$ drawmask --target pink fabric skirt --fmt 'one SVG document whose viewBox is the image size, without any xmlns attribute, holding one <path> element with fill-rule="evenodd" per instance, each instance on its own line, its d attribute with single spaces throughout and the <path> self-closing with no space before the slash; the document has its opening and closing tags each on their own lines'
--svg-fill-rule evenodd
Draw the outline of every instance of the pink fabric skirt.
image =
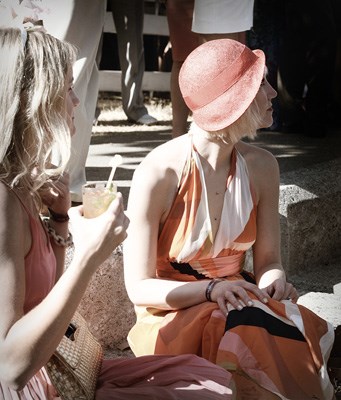
<svg viewBox="0 0 341 400">
<path fill-rule="evenodd" d="M 136 400 L 140 399 L 157 400 L 222 400 L 232 399 L 232 392 L 229 388 L 231 379 L 231 374 L 222 368 L 194 355 L 167 356 L 157 355 L 126 359 L 104 360 L 96 391 L 96 400 Z M 31 379 L 23 390 L 19 392 L 14 391 L 0 384 L 0 400 L 52 400 L 59 399 L 44 369 L 42 369 Z"/>
<path fill-rule="evenodd" d="M 60 399 L 53 386 L 44 368 L 42 368 L 32 377 L 23 390 L 19 391 L 15 391 L 7 387 L 0 381 L 0 400 L 49 400 Z"/>
</svg>

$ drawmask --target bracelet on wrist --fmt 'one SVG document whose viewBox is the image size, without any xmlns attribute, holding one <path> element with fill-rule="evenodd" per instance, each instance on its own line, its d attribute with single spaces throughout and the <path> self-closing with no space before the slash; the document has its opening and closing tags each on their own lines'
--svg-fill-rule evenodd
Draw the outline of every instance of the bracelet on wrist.
<svg viewBox="0 0 341 400">
<path fill-rule="evenodd" d="M 54 228 L 50 226 L 48 219 L 44 219 L 44 223 L 47 230 L 48 234 L 58 246 L 65 247 L 67 247 L 73 244 L 72 234 L 69 232 L 68 231 L 68 236 L 66 239 L 57 233 Z"/>
<path fill-rule="evenodd" d="M 208 284 L 206 288 L 205 295 L 207 301 L 212 302 L 211 296 L 214 286 L 219 282 L 223 281 L 225 279 L 217 278 L 213 278 Z"/>
<path fill-rule="evenodd" d="M 56 222 L 62 223 L 67 222 L 69 221 L 69 217 L 68 214 L 60 214 L 55 212 L 49 208 L 48 208 L 50 216 L 50 219 Z"/>
</svg>

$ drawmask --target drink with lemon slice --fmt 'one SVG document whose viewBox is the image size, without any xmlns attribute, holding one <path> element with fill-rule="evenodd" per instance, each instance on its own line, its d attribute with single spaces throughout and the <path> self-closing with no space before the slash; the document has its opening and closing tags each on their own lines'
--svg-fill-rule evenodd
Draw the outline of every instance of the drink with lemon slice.
<svg viewBox="0 0 341 400">
<path fill-rule="evenodd" d="M 110 204 L 116 196 L 117 191 L 117 187 L 115 183 L 111 182 L 107 188 L 107 181 L 98 181 L 96 182 L 91 182 L 83 185 L 83 200 L 84 218 L 94 218 L 100 215 L 105 212 L 108 208 Z"/>
<path fill-rule="evenodd" d="M 107 182 L 103 181 L 91 182 L 84 185 L 82 189 L 83 200 L 84 218 L 94 218 L 100 215 L 105 212 L 108 208 L 110 204 L 116 196 L 117 190 L 117 185 L 113 181 L 114 175 L 117 167 L 123 163 L 123 158 L 119 155 L 115 155 L 111 160 L 109 165 L 112 167 L 109 178 Z"/>
</svg>

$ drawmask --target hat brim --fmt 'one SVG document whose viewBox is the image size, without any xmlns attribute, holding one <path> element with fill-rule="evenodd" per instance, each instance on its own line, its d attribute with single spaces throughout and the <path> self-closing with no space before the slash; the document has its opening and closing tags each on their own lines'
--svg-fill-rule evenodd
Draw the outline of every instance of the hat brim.
<svg viewBox="0 0 341 400">
<path fill-rule="evenodd" d="M 193 119 L 199 127 L 207 131 L 217 131 L 226 128 L 242 116 L 254 99 L 259 89 L 264 76 L 265 62 L 265 54 L 260 50 L 254 50 L 253 53 L 257 56 L 257 60 L 255 62 L 243 75 L 238 81 L 224 93 L 208 104 L 198 109 L 193 111 Z"/>
</svg>

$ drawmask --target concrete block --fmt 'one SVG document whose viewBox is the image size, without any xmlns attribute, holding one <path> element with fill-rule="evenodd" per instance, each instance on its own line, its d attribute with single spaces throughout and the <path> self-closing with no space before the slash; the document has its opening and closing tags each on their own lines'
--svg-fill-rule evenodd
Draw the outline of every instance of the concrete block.
<svg viewBox="0 0 341 400">
<path fill-rule="evenodd" d="M 341 297 L 341 282 L 338 283 L 334 285 L 333 286 L 333 293 L 336 295 Z M 340 312 L 341 314 L 341 309 Z"/>
<path fill-rule="evenodd" d="M 304 306 L 312 311 L 323 319 L 331 323 L 333 326 L 335 328 L 341 324 L 341 312 L 340 314 L 341 306 L 341 297 L 330 293 L 313 292 L 309 292 L 299 298 L 298 303 L 299 304 Z"/>
<path fill-rule="evenodd" d="M 309 168 L 304 168 L 286 173 L 281 176 L 279 211 L 280 215 L 282 260 L 284 267 L 289 274 L 303 270 L 308 271 L 313 268 L 317 268 L 341 255 L 341 158 L 324 163 L 317 164 Z"/>
<path fill-rule="evenodd" d="M 102 345 L 105 351 L 112 349 L 124 349 L 126 346 L 126 338 L 130 328 L 134 325 L 136 318 L 134 308 L 128 297 L 125 287 L 123 272 L 123 258 L 121 249 L 117 248 L 112 254 L 97 270 L 93 276 L 77 310 L 87 319 L 90 330 Z M 73 253 L 73 248 L 68 248 L 67 260 L 71 260 Z"/>
</svg>

